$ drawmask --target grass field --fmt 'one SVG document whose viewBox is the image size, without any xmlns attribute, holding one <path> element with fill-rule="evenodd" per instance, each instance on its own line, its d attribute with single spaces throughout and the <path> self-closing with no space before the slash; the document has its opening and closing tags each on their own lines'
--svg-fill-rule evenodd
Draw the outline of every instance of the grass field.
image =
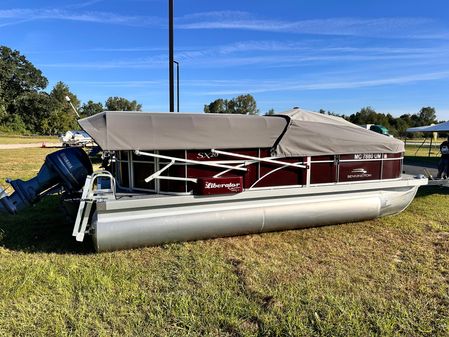
<svg viewBox="0 0 449 337">
<path fill-rule="evenodd" d="M 0 336 L 449 336 L 449 195 L 446 189 L 423 188 L 411 206 L 399 215 L 364 222 L 310 229 L 168 245 L 110 253 L 94 254 L 89 243 L 77 244 L 71 237 L 71 223 L 66 221 L 56 197 L 52 197 L 15 217 L 1 215 L 0 220 Z M 20 150 L 0 150 L 0 177 L 26 178 L 35 175 L 49 149 L 24 149 Z"/>
<path fill-rule="evenodd" d="M 12 136 L 0 135 L 0 144 L 26 144 L 35 143 L 46 142 L 53 143 L 58 142 L 58 137 L 46 136 L 29 136 L 31 137 L 23 136 Z"/>
</svg>

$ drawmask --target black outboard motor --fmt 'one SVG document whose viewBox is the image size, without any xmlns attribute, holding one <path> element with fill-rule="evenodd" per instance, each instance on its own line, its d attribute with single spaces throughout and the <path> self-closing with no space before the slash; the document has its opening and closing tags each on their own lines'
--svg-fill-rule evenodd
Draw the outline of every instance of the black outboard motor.
<svg viewBox="0 0 449 337">
<path fill-rule="evenodd" d="M 19 179 L 11 181 L 6 180 L 11 184 L 15 191 L 10 197 L 0 187 L 0 213 L 6 213 L 15 214 L 20 210 L 35 203 L 51 189 L 61 186 L 68 192 L 75 192 L 80 190 L 83 186 L 87 176 L 93 172 L 92 165 L 86 153 L 81 148 L 68 148 L 49 154 L 46 158 L 44 163 L 37 176 L 27 181 L 23 181 Z"/>
</svg>

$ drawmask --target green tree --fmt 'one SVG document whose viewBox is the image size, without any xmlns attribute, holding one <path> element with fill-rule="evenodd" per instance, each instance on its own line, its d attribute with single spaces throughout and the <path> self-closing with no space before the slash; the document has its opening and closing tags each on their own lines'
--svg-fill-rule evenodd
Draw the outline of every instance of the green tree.
<svg viewBox="0 0 449 337">
<path fill-rule="evenodd" d="M 396 131 L 396 134 L 393 135 L 398 136 L 402 137 L 406 135 L 406 128 L 407 130 L 410 126 L 405 119 L 403 119 L 399 117 L 395 119 L 395 123 L 394 127 Z"/>
<path fill-rule="evenodd" d="M 207 105 L 204 105 L 204 112 L 207 113 L 227 113 L 227 110 L 228 100 L 220 99 L 218 99 L 214 101 Z"/>
<path fill-rule="evenodd" d="M 369 106 L 367 107 L 363 107 L 360 111 L 355 113 L 355 114 L 350 115 L 350 120 L 352 123 L 360 125 L 365 124 L 379 124 L 378 122 L 378 118 L 377 113 L 374 109 Z"/>
<path fill-rule="evenodd" d="M 17 50 L 13 50 L 5 46 L 0 46 L 0 123 L 4 125 L 9 129 L 16 131 L 27 129 L 32 130 L 33 126 L 28 127 L 25 121 L 26 113 L 17 109 L 17 107 L 24 102 L 37 97 L 37 93 L 47 87 L 48 81 L 42 74 L 42 72 L 35 67 L 22 55 Z M 33 116 L 35 113 L 29 111 Z"/>
<path fill-rule="evenodd" d="M 254 115 L 258 113 L 257 105 L 255 100 L 253 96 L 249 94 L 238 96 L 230 100 L 222 99 L 218 99 L 214 101 L 209 104 L 204 106 L 204 112 L 209 113 L 218 113 L 241 114 Z"/>
<path fill-rule="evenodd" d="M 69 86 L 62 82 L 57 82 L 50 93 L 50 98 L 52 99 L 51 106 L 51 113 L 47 120 L 48 124 L 47 131 L 51 134 L 61 133 L 71 129 L 79 128 L 77 121 L 77 117 L 70 104 L 71 103 L 78 111 L 80 106 L 80 102 L 76 95 L 71 92 Z M 70 103 L 66 100 L 66 96 L 70 98 Z"/>
<path fill-rule="evenodd" d="M 80 102 L 74 93 L 72 93 L 67 85 L 60 81 L 54 86 L 49 94 L 43 92 L 49 81 L 43 76 L 42 72 L 17 51 L 4 46 L 0 46 L 0 123 L 7 129 L 22 132 L 28 132 L 46 134 L 52 134 L 59 133 L 72 128 L 78 128 L 75 114 L 66 100 L 66 96 L 70 97 L 72 103 L 76 108 L 80 108 Z"/>
<path fill-rule="evenodd" d="M 105 106 L 107 111 L 141 111 L 142 105 L 138 104 L 136 100 L 130 101 L 125 98 L 121 97 L 109 97 L 106 102 Z"/>
<path fill-rule="evenodd" d="M 14 127 L 11 122 L 18 121 L 18 117 L 22 120 L 27 130 L 33 133 L 48 134 L 52 133 L 48 126 L 48 120 L 54 107 L 54 102 L 48 93 L 38 92 L 29 92 L 21 95 L 14 101 L 14 114 L 10 114 L 15 117 L 8 118 L 8 123 L 13 129 Z"/>
<path fill-rule="evenodd" d="M 422 108 L 421 108 L 418 114 L 418 118 L 419 122 L 422 126 L 427 125 L 429 125 L 437 122 L 435 108 L 431 107 L 424 107 Z"/>
<path fill-rule="evenodd" d="M 60 81 L 55 85 L 50 93 L 50 96 L 57 101 L 57 103 L 68 110 L 73 111 L 66 99 L 67 95 L 70 99 L 70 101 L 77 110 L 80 106 L 80 102 L 76 95 L 71 92 L 68 86 L 64 83 Z"/>
<path fill-rule="evenodd" d="M 94 102 L 91 100 L 87 101 L 89 102 L 83 104 L 80 109 L 80 114 L 85 117 L 93 115 L 101 112 L 104 111 L 104 107 L 103 107 L 102 103 L 98 102 Z"/>
<path fill-rule="evenodd" d="M 1 98 L 0 99 L 0 124 L 2 123 L 7 116 L 7 113 L 5 104 Z"/>
<path fill-rule="evenodd" d="M 266 116 L 270 116 L 275 114 L 275 110 L 272 108 L 268 110 L 265 114 Z"/>
<path fill-rule="evenodd" d="M 47 86 L 48 80 L 43 76 L 42 72 L 38 69 L 22 55 L 17 50 L 13 50 L 5 46 L 0 46 L 0 96 L 7 105 L 6 110 L 15 98 L 26 92 L 36 92 L 42 90 Z"/>
<path fill-rule="evenodd" d="M 19 115 L 15 114 L 10 114 L 12 115 L 8 115 L 3 121 L 3 125 L 4 124 L 6 130 L 16 133 L 24 135 L 25 134 L 29 134 L 30 132 L 25 124 Z"/>
<path fill-rule="evenodd" d="M 228 105 L 228 109 L 229 113 L 241 114 L 254 115 L 258 114 L 259 110 L 257 109 L 257 105 L 255 100 L 253 96 L 249 94 L 245 95 L 240 95 L 229 101 Z"/>
</svg>

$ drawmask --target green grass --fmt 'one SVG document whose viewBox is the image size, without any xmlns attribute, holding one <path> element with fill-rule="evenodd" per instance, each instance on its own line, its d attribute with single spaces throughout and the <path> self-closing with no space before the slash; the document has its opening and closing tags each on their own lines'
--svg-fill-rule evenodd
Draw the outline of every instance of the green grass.
<svg viewBox="0 0 449 337">
<path fill-rule="evenodd" d="M 406 156 L 428 157 L 429 157 L 429 146 L 428 143 L 426 147 L 419 147 L 419 145 L 413 145 L 407 144 L 406 149 Z M 430 152 L 430 157 L 439 157 L 440 155 L 439 148 L 438 146 L 436 147 L 432 147 L 431 151 Z"/>
<path fill-rule="evenodd" d="M 0 144 L 25 144 L 36 143 L 47 142 L 54 143 L 59 141 L 57 136 L 21 136 L 13 135 L 9 136 L 0 135 Z"/>
<path fill-rule="evenodd" d="M 41 167 L 47 154 L 55 151 L 55 149 L 47 148 L 23 148 L 25 149 L 4 150 L 0 150 L 0 172 L 0 183 L 3 184 L 5 178 L 14 178 L 27 179 L 35 176 Z"/>
<path fill-rule="evenodd" d="M 433 147 L 431 151 L 429 157 L 429 148 L 427 143 L 427 147 L 421 147 L 414 145 L 407 144 L 405 154 L 405 163 L 415 163 L 432 164 L 436 168 L 437 168 L 441 155 L 439 151 L 439 147 Z"/>
<path fill-rule="evenodd" d="M 15 217 L 1 215 L 0 220 L 0 336 L 351 336 L 449 336 L 449 195 L 447 189 L 423 188 L 411 206 L 399 215 L 364 222 L 310 229 L 167 245 L 119 252 L 95 254 L 90 243 L 77 244 L 71 237 L 71 222 L 66 221 L 56 197 L 47 198 L 39 204 Z M 36 149 L 1 151 L 0 177 L 30 177 L 37 171 L 49 150 Z"/>
</svg>

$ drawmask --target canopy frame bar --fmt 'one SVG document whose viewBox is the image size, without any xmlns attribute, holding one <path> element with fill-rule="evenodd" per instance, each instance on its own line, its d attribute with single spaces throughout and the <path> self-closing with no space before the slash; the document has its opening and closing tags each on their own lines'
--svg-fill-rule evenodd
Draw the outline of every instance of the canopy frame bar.
<svg viewBox="0 0 449 337">
<path fill-rule="evenodd" d="M 260 158 L 252 156 L 239 154 L 234 153 L 220 150 L 212 149 L 211 151 L 214 153 L 245 159 L 263 162 L 269 163 L 277 165 L 287 166 L 306 169 L 310 168 L 306 165 L 304 165 L 293 163 L 284 162 L 272 159 L 266 158 Z"/>
<path fill-rule="evenodd" d="M 246 171 L 248 169 L 235 166 L 231 166 L 203 161 L 201 161 L 186 159 L 175 157 L 168 156 L 157 154 L 144 152 L 137 150 L 135 152 L 136 155 L 141 155 L 151 157 L 173 161 L 174 160 L 175 161 L 193 164 L 198 165 L 202 165 L 220 168 L 235 170 Z"/>
</svg>

